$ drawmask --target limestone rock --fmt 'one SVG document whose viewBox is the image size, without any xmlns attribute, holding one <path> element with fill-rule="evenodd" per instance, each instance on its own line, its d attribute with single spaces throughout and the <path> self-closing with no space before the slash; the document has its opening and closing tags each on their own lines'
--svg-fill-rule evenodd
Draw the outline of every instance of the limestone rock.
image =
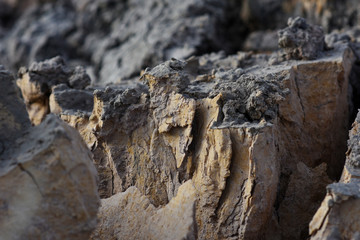
<svg viewBox="0 0 360 240">
<path fill-rule="evenodd" d="M 91 113 L 93 108 L 93 96 L 92 91 L 86 90 L 76 89 L 68 87 L 66 84 L 61 84 L 53 87 L 51 95 L 49 97 L 49 106 L 50 112 L 55 114 L 59 114 L 63 112 L 74 110 L 79 111 L 86 113 Z"/>
<path fill-rule="evenodd" d="M 4 97 L 1 101 L 1 125 L 4 135 L 1 139 L 6 145 L 2 145 L 2 151 L 0 157 L 0 230 L 2 239 L 87 239 L 96 225 L 96 217 L 99 200 L 97 190 L 96 173 L 90 152 L 77 132 L 54 116 L 50 115 L 45 118 L 44 122 L 36 127 L 31 126 L 26 114 L 24 105 L 19 101 L 14 90 L 14 79 L 2 69 L 0 73 L 2 85 L 7 87 L 1 89 Z M 11 144 L 11 148 L 7 145 Z"/>
<path fill-rule="evenodd" d="M 324 50 L 324 35 L 323 31 L 321 27 L 315 25 L 311 25 L 307 24 L 306 20 L 302 18 L 299 17 L 295 18 L 289 18 L 288 23 L 288 27 L 278 32 L 279 38 L 279 47 L 284 48 L 287 55 L 287 59 L 302 59 L 309 60 L 316 59 L 320 53 Z"/>
<path fill-rule="evenodd" d="M 177 195 L 164 207 L 156 209 L 144 195 L 135 187 L 131 187 L 122 193 L 118 193 L 107 199 L 101 200 L 101 207 L 98 214 L 99 220 L 97 228 L 93 233 L 91 239 L 183 239 L 196 239 L 196 233 L 195 208 L 196 192 L 191 179 L 180 186 Z"/>
<path fill-rule="evenodd" d="M 274 47 L 273 35 L 261 34 L 268 30 L 274 31 L 283 27 L 284 20 L 292 16 L 300 16 L 306 18 L 310 24 L 322 25 L 327 32 L 336 29 L 356 26 L 359 22 L 357 0 L 294 0 L 290 1 L 274 0 L 188 0 L 184 1 L 154 0 L 131 0 L 123 1 L 103 0 L 99 1 L 89 0 L 61 0 L 57 1 L 41 0 L 2 0 L 0 11 L 0 50 L 1 64 L 5 64 L 14 71 L 23 65 L 28 65 L 34 61 L 40 61 L 60 55 L 73 65 L 86 65 L 95 82 L 104 84 L 137 77 L 143 68 L 156 65 L 173 57 L 184 59 L 192 55 L 200 55 L 221 50 L 232 53 L 249 48 L 249 44 L 262 47 Z M 254 43 L 248 40 L 254 38 Z"/>
</svg>

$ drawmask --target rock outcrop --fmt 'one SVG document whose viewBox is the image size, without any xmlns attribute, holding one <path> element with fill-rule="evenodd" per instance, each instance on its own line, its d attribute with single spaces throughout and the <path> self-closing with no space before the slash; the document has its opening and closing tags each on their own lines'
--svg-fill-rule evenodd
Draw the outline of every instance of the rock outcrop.
<svg viewBox="0 0 360 240">
<path fill-rule="evenodd" d="M 92 156 L 78 133 L 73 129 L 53 115 L 48 115 L 38 127 L 31 127 L 24 105 L 20 100 L 15 89 L 15 80 L 9 73 L 1 68 L 0 73 L 1 88 L 0 93 L 2 97 L 0 103 L 0 127 L 2 132 L 0 142 L 0 225 L 1 239 L 85 239 L 89 237 L 96 225 L 96 216 L 99 203 L 99 196 L 97 191 L 96 170 L 92 162 Z"/>
<path fill-rule="evenodd" d="M 21 103 L 13 86 L 15 80 L 1 67 L 0 112 L 0 165 L 0 201 L 0 232 L 5 238 L 90 239 L 308 239 L 359 238 L 358 217 L 359 115 L 353 126 L 346 155 L 348 129 L 360 105 L 359 30 L 353 26 L 359 22 L 358 6 L 348 7 L 355 1 L 299 0 L 292 1 L 272 0 L 128 0 L 120 1 L 106 0 L 12 1 L 7 0 L 0 3 L 0 61 L 13 70 L 36 60 L 29 68 L 21 67 L 16 82 L 21 91 L 25 105 Z M 309 16 L 308 23 L 301 17 L 290 18 L 287 27 L 277 33 L 276 29 L 283 27 L 285 16 Z M 349 26 L 326 35 L 327 30 Z M 336 8 L 347 10 L 339 15 Z M 103 199 L 98 214 L 99 197 Z M 312 23 L 322 23 L 324 29 Z"/>
<path fill-rule="evenodd" d="M 354 59 L 353 51 L 344 44 L 330 51 L 323 52 L 318 59 L 310 61 L 291 61 L 273 65 L 266 63 L 272 58 L 268 55 L 238 55 L 227 57 L 223 55 L 210 55 L 190 59 L 186 62 L 173 59 L 144 72 L 141 79 L 147 86 L 140 84 L 126 87 L 117 85 L 95 90 L 93 110 L 90 115 L 86 110 L 60 111 L 59 116 L 78 130 L 94 155 L 94 160 L 100 176 L 99 193 L 104 198 L 115 196 L 135 186 L 141 194 L 146 196 L 153 206 L 166 208 L 178 194 L 183 183 L 191 179 L 196 192 L 195 211 L 198 239 L 239 238 L 243 239 L 276 236 L 288 239 L 299 239 L 307 236 L 309 222 L 326 193 L 325 186 L 340 175 L 346 148 L 346 131 L 349 119 L 348 94 L 349 75 Z M 61 98 L 54 98 L 54 102 L 61 106 Z M 60 87 L 64 93 L 71 90 Z M 102 208 L 108 208 L 105 200 Z M 110 217 L 107 221 L 116 221 Z M 308 197 L 302 198 L 305 193 Z"/>
</svg>

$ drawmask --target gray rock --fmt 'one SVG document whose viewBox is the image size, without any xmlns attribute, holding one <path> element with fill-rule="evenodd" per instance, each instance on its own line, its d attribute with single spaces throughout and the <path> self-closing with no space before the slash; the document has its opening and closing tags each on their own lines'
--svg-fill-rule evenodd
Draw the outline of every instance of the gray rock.
<svg viewBox="0 0 360 240">
<path fill-rule="evenodd" d="M 216 27 L 224 16 L 224 11 L 226 3 L 218 0 L 178 0 L 174 1 L 166 0 L 159 1 L 155 0 L 134 0 L 115 2 L 111 0 L 95 1 L 59 1 L 38 6 L 22 15 L 6 38 L 5 42 L 11 65 L 14 69 L 29 64 L 33 61 L 40 61 L 60 55 L 66 59 L 74 60 L 93 65 L 97 79 L 98 84 L 105 84 L 139 76 L 141 71 L 149 66 L 154 66 L 162 61 L 175 57 L 183 59 L 219 48 L 224 45 Z"/>
<path fill-rule="evenodd" d="M 0 140 L 0 166 L 7 157 L 8 152 L 12 149 L 15 140 L 23 135 L 31 125 L 29 120 L 27 116 L 26 110 L 24 105 L 19 97 L 20 95 L 15 85 L 15 80 L 9 71 L 5 70 L 0 64 L 0 85 L 1 83 L 0 94 L 1 97 L 0 102 L 0 129 L 1 133 Z"/>
<path fill-rule="evenodd" d="M 288 27 L 278 32 L 279 38 L 279 46 L 285 50 L 287 59 L 300 59 L 309 60 L 316 59 L 319 55 L 324 49 L 324 35 L 323 31 L 321 27 L 307 24 L 306 20 L 302 18 L 298 17 L 294 19 L 289 17 L 288 23 Z"/>
</svg>

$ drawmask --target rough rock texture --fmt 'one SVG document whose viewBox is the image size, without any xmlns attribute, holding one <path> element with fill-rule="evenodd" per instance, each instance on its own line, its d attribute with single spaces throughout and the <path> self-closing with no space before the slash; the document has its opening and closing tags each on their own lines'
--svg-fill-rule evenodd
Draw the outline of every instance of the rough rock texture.
<svg viewBox="0 0 360 240">
<path fill-rule="evenodd" d="M 148 86 L 135 85 L 126 89 L 116 85 L 94 91 L 94 107 L 90 116 L 74 111 L 60 113 L 61 118 L 78 129 L 86 143 L 92 150 L 100 179 L 99 190 L 102 197 L 109 197 L 135 186 L 155 206 L 165 206 L 177 195 L 182 184 L 191 179 L 196 190 L 196 209 L 197 235 L 199 239 L 213 239 L 234 238 L 249 239 L 276 236 L 286 239 L 300 239 L 307 236 L 307 226 L 325 194 L 325 185 L 339 176 L 343 163 L 349 118 L 348 103 L 348 90 L 349 76 L 354 58 L 352 50 L 344 45 L 323 53 L 316 61 L 290 61 L 275 65 L 268 65 L 269 56 L 240 53 L 236 55 L 227 57 L 220 53 L 191 59 L 186 62 L 173 59 L 144 72 L 141 79 Z M 309 197 L 303 198 L 303 193 Z"/>
<path fill-rule="evenodd" d="M 63 59 L 59 57 L 56 57 L 39 63 L 35 62 L 27 69 L 23 68 L 19 69 L 17 84 L 21 90 L 31 122 L 37 126 L 51 110 L 56 113 L 64 109 L 70 108 L 75 105 L 77 109 L 92 111 L 92 96 L 85 91 L 83 89 L 90 84 L 90 78 L 82 67 L 70 68 L 66 66 Z M 68 96 L 60 96 L 62 90 L 67 87 L 73 88 L 73 100 Z M 63 106 L 56 105 L 53 101 L 57 98 L 62 98 L 62 102 Z M 51 104 L 48 103 L 51 98 Z M 63 85 L 59 87 L 56 85 Z M 51 96 L 54 89 L 55 91 Z"/>
<path fill-rule="evenodd" d="M 324 50 L 324 34 L 322 28 L 316 25 L 311 25 L 307 24 L 305 19 L 298 17 L 294 19 L 289 17 L 288 23 L 288 27 L 279 31 L 278 33 L 279 39 L 279 46 L 285 50 L 287 59 L 300 59 L 309 60 L 316 59 L 320 53 Z"/>
<path fill-rule="evenodd" d="M 91 154 L 79 135 L 75 130 L 52 115 L 47 116 L 43 123 L 36 127 L 31 127 L 24 106 L 16 95 L 13 77 L 6 71 L 0 69 L 1 84 L 5 87 L 1 87 L 1 119 L 0 124 L 2 132 L 1 139 L 0 168 L 0 230 L 2 239 L 87 239 L 96 225 L 96 217 L 99 200 L 96 184 L 96 170 L 92 162 Z"/>
<path fill-rule="evenodd" d="M 336 183 L 332 184 L 327 187 L 327 194 L 320 207 L 313 218 L 310 224 L 310 229 L 311 239 L 358 239 L 360 235 L 359 234 L 359 197 L 360 199 L 359 190 L 360 184 L 356 182 L 352 182 L 348 183 Z"/>
<path fill-rule="evenodd" d="M 350 137 L 348 141 L 348 148 L 346 161 L 340 182 L 331 184 L 327 188 L 327 194 L 320 207 L 314 216 L 310 224 L 310 229 L 311 239 L 358 239 L 360 236 L 359 215 L 360 211 L 359 207 L 360 205 L 359 198 L 360 200 L 360 168 L 359 154 L 360 147 L 359 143 L 360 117 L 359 113 L 350 132 Z"/>
<path fill-rule="evenodd" d="M 261 32 L 283 28 L 285 19 L 294 16 L 304 17 L 312 24 L 322 25 L 327 33 L 337 29 L 357 26 L 359 22 L 359 8 L 356 0 L 294 0 L 290 1 L 276 0 L 188 0 L 184 1 L 156 0 L 124 0 L 120 1 L 108 0 L 95 1 L 91 0 L 62 0 L 58 1 L 44 0 L 2 0 L 0 11 L 0 62 L 15 71 L 21 66 L 61 55 L 74 65 L 82 64 L 86 66 L 94 81 L 103 84 L 120 80 L 137 77 L 143 68 L 153 66 L 172 57 L 181 58 L 213 52 L 221 49 L 231 53 L 249 48 L 247 39 L 264 36 Z M 267 48 L 275 45 L 266 45 L 271 36 L 265 34 L 264 44 L 255 44 Z M 259 42 L 262 38 L 257 38 L 255 42 Z"/>
<path fill-rule="evenodd" d="M 107 199 L 103 199 L 101 203 L 101 207 L 98 214 L 99 220 L 98 226 L 92 235 L 91 239 L 158 239 L 196 239 L 195 203 L 196 197 L 196 192 L 192 182 L 189 180 L 179 187 L 177 195 L 163 208 L 156 209 L 144 195 L 135 187 L 128 188 L 125 192 L 117 194 Z"/>
</svg>

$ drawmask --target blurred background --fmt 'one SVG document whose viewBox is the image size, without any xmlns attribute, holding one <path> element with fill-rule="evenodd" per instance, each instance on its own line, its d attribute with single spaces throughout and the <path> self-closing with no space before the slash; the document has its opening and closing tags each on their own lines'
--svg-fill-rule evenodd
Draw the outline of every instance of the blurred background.
<svg viewBox="0 0 360 240">
<path fill-rule="evenodd" d="M 342 39 L 355 42 L 360 35 L 360 6 L 358 0 L 60 0 L 56 1 L 44 0 L 0 0 L 0 64 L 16 73 L 20 66 L 27 66 L 34 61 L 39 61 L 60 55 L 71 65 L 84 65 L 94 84 L 101 85 L 138 78 L 142 70 L 174 57 L 180 59 L 184 59 L 209 53 L 223 51 L 225 55 L 234 54 L 240 51 L 271 52 L 277 49 L 277 30 L 285 27 L 289 16 L 302 16 L 310 23 L 321 25 L 326 33 L 332 33 L 326 37 L 328 41 Z"/>
</svg>

